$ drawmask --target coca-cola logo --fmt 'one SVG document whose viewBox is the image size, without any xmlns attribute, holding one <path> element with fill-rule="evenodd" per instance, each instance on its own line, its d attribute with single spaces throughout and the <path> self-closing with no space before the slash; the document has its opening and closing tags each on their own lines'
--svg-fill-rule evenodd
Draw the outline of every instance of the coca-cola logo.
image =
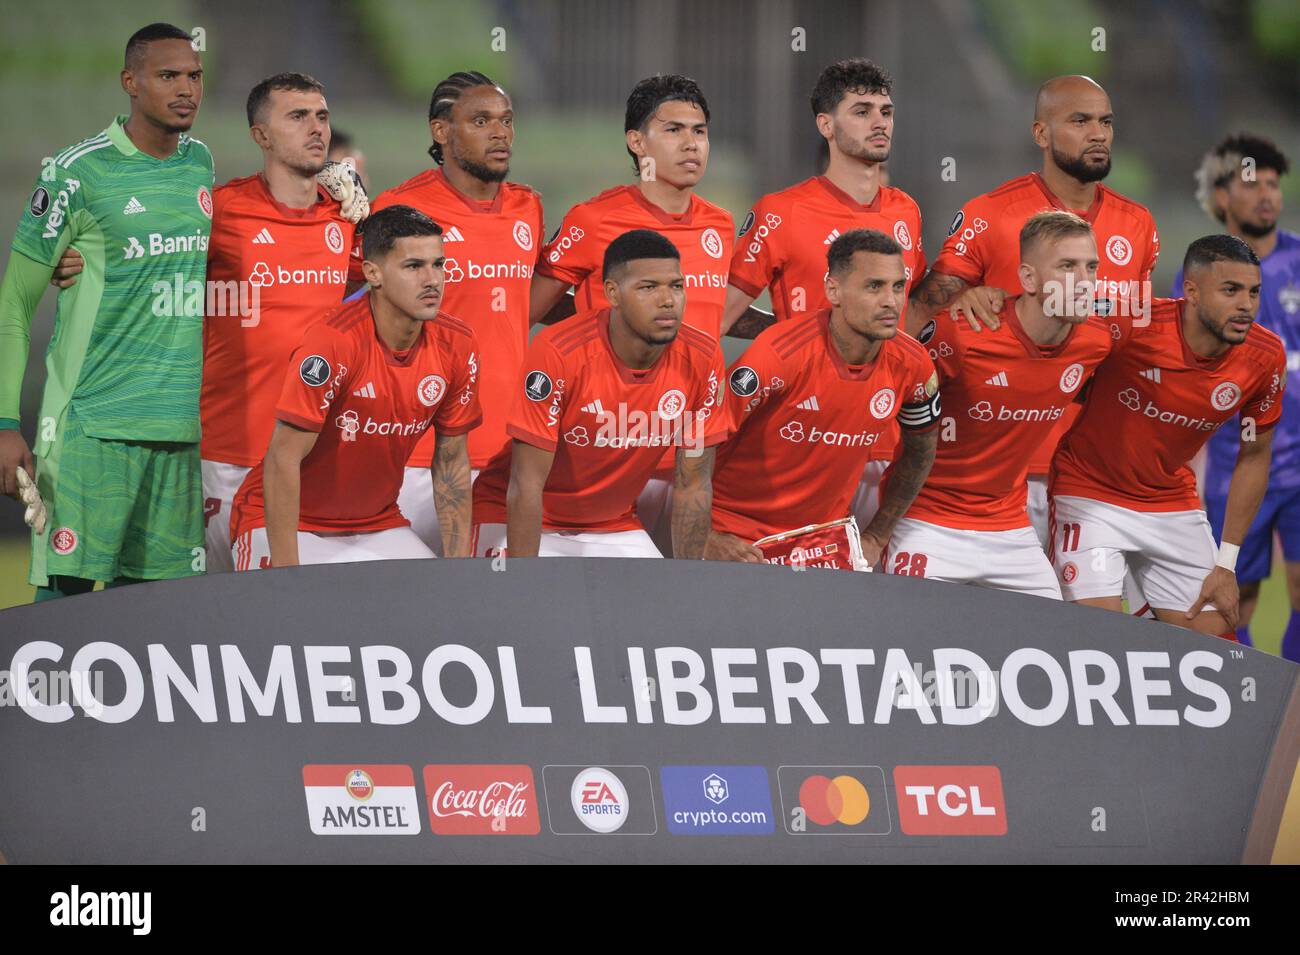
<svg viewBox="0 0 1300 955">
<path fill-rule="evenodd" d="M 430 828 L 435 835 L 536 835 L 541 831 L 535 784 L 531 768 L 526 765 L 473 764 L 469 765 L 429 765 L 424 768 L 425 790 L 428 800 Z"/>
</svg>

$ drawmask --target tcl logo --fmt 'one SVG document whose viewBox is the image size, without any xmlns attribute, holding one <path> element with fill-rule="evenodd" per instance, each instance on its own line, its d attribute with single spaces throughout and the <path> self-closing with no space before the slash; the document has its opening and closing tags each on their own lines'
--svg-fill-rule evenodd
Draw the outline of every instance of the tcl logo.
<svg viewBox="0 0 1300 955">
<path fill-rule="evenodd" d="M 1006 811 L 999 768 L 995 766 L 898 766 L 893 770 L 901 828 L 908 835 L 933 836 L 980 836 L 1005 835 L 1007 831 Z"/>
</svg>

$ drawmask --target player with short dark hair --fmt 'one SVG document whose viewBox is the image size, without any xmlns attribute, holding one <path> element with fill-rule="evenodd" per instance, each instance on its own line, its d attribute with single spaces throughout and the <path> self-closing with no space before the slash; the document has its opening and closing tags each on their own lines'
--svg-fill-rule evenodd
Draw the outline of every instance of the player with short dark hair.
<svg viewBox="0 0 1300 955">
<path fill-rule="evenodd" d="M 667 448 L 675 454 L 675 505 L 672 520 L 674 557 L 700 559 L 708 537 L 714 448 L 729 435 L 721 387 L 726 365 L 717 339 L 684 323 L 686 285 L 678 249 L 663 235 L 650 230 L 631 230 L 609 242 L 602 257 L 603 295 L 610 306 L 579 313 L 538 333 L 532 340 L 518 382 L 507 430 L 514 439 L 512 449 L 496 458 L 475 482 L 475 554 L 493 556 L 508 546 L 510 556 L 661 556 L 637 517 L 633 504 Z"/>
<path fill-rule="evenodd" d="M 19 222 L 0 294 L 0 491 L 17 495 L 21 469 L 34 530 L 30 576 L 39 600 L 91 590 L 95 580 L 116 583 L 187 576 L 203 571 L 202 491 L 199 460 L 202 311 L 156 290 L 202 286 L 212 214 L 213 160 L 206 146 L 189 135 L 203 97 L 203 68 L 185 30 L 157 22 L 137 31 L 127 42 L 120 82 L 131 103 L 129 115 L 118 116 L 103 132 L 65 149 L 46 162 Z M 19 402 L 34 311 L 60 257 L 72 245 L 80 249 L 90 265 L 83 280 L 59 293 L 57 330 L 47 354 L 47 374 L 34 457 L 18 429 Z"/>
<path fill-rule="evenodd" d="M 1235 567 L 1238 551 L 1267 487 L 1273 428 L 1281 416 L 1287 357 L 1279 337 L 1255 323 L 1260 287 L 1259 258 L 1242 239 L 1214 234 L 1191 243 L 1184 259 L 1184 299 L 1157 299 L 1149 325 L 1134 327 L 1130 338 L 1102 366 L 1092 382 L 1084 410 L 1054 456 L 1051 481 L 1052 553 L 1066 599 L 1119 611 L 1124 574 L 1132 571 L 1159 620 L 1234 639 L 1238 601 Z M 1241 426 L 1218 556 L 1189 462 L 1221 424 L 1241 415 Z"/>
<path fill-rule="evenodd" d="M 231 526 L 235 569 L 435 556 L 412 531 L 398 504 L 405 464 L 417 442 L 428 429 L 436 433 L 433 481 L 446 557 L 470 555 L 470 470 L 465 435 L 482 420 L 477 395 L 477 347 L 472 329 L 440 310 L 443 282 L 443 229 L 429 217 L 407 206 L 392 206 L 371 215 L 363 232 L 364 270 L 371 290 L 309 328 L 292 356 L 276 411 L 277 423 L 264 460 L 251 470 L 235 497 Z"/>
<path fill-rule="evenodd" d="M 765 330 L 729 370 L 730 416 L 736 433 L 719 451 L 715 469 L 712 532 L 706 557 L 752 561 L 761 559 L 755 540 L 848 517 L 851 501 L 872 448 L 895 420 L 903 426 L 899 461 L 887 497 L 861 536 L 861 552 L 868 567 L 876 564 L 895 527 L 924 482 L 934 458 L 940 407 L 936 372 L 924 346 L 899 330 L 907 290 L 903 250 L 892 238 L 878 231 L 857 229 L 844 233 L 829 246 L 825 294 L 830 307 Z"/>
</svg>

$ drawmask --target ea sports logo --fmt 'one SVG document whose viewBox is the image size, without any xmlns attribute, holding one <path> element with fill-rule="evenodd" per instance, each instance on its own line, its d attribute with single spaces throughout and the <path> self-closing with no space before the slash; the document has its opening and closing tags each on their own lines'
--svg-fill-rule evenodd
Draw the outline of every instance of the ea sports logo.
<svg viewBox="0 0 1300 955">
<path fill-rule="evenodd" d="M 712 228 L 707 228 L 701 234 L 701 245 L 705 252 L 710 256 L 716 259 L 722 258 L 724 251 L 723 242 L 720 235 L 716 229 Z"/>
<path fill-rule="evenodd" d="M 1078 567 L 1072 562 L 1068 562 L 1063 567 L 1061 573 L 1061 578 L 1064 583 L 1069 584 L 1073 583 L 1078 578 Z"/>
<path fill-rule="evenodd" d="M 658 416 L 664 420 L 673 420 L 680 416 L 685 408 L 685 395 L 679 390 L 674 389 L 663 394 L 658 404 Z"/>
<path fill-rule="evenodd" d="M 521 220 L 517 220 L 514 225 L 513 230 L 513 238 L 523 251 L 530 251 L 533 247 L 533 235 L 530 226 L 525 222 Z"/>
<path fill-rule="evenodd" d="M 345 787 L 349 795 L 356 801 L 364 802 L 370 799 L 374 792 L 374 786 L 372 778 L 364 771 L 358 768 L 351 771 L 347 776 Z"/>
<path fill-rule="evenodd" d="M 1114 264 L 1122 266 L 1128 264 L 1132 257 L 1132 247 L 1129 241 L 1123 236 L 1116 235 L 1110 237 L 1105 246 L 1107 258 Z"/>
<path fill-rule="evenodd" d="M 1234 407 L 1241 398 L 1241 390 L 1234 382 L 1224 382 L 1215 388 L 1211 395 L 1211 401 L 1214 408 L 1219 411 L 1226 411 Z"/>
<path fill-rule="evenodd" d="M 197 201 L 200 208 L 207 218 L 211 219 L 213 214 L 213 202 L 211 194 L 207 187 L 201 186 L 198 191 L 197 196 Z"/>
<path fill-rule="evenodd" d="M 428 375 L 420 381 L 417 391 L 417 396 L 421 403 L 428 407 L 434 407 L 442 398 L 447 388 L 445 379 L 437 375 Z"/>
<path fill-rule="evenodd" d="M 1074 363 L 1067 367 L 1062 373 L 1059 384 L 1060 388 L 1064 393 L 1069 394 L 1077 390 L 1082 382 L 1084 374 L 1084 366 L 1079 363 Z"/>
<path fill-rule="evenodd" d="M 895 392 L 889 388 L 883 388 L 876 392 L 870 400 L 869 406 L 872 416 L 878 419 L 886 419 L 894 409 L 896 397 Z"/>
<path fill-rule="evenodd" d="M 50 537 L 51 546 L 55 553 L 61 556 L 66 555 L 74 551 L 78 544 L 78 537 L 75 531 L 67 527 L 62 527 L 53 532 Z"/>
<path fill-rule="evenodd" d="M 326 247 L 332 252 L 336 254 L 341 253 L 344 247 L 344 236 L 341 228 L 336 222 L 330 221 L 325 228 L 324 235 Z"/>
<path fill-rule="evenodd" d="M 626 822 L 630 807 L 626 788 L 618 777 L 606 769 L 594 767 L 580 772 L 573 781 L 570 793 L 572 807 L 579 820 L 592 831 L 604 834 L 615 832 Z"/>
<path fill-rule="evenodd" d="M 897 220 L 893 229 L 893 234 L 896 241 L 904 250 L 910 251 L 912 248 L 912 240 L 906 223 L 901 220 Z"/>
</svg>

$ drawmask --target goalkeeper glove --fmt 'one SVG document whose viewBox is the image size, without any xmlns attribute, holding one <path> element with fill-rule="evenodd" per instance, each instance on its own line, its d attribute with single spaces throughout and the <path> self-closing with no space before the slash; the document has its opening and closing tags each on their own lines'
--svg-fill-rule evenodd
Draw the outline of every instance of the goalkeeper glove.
<svg viewBox="0 0 1300 955">
<path fill-rule="evenodd" d="M 46 508 L 35 483 L 23 467 L 17 466 L 16 473 L 20 500 L 26 507 L 24 514 L 24 519 L 27 525 L 33 528 L 38 535 L 44 534 L 46 522 Z"/>
<path fill-rule="evenodd" d="M 317 175 L 317 181 L 332 198 L 340 202 L 342 215 L 353 223 L 358 223 L 369 215 L 369 201 L 360 177 L 350 161 L 328 161 Z"/>
</svg>

